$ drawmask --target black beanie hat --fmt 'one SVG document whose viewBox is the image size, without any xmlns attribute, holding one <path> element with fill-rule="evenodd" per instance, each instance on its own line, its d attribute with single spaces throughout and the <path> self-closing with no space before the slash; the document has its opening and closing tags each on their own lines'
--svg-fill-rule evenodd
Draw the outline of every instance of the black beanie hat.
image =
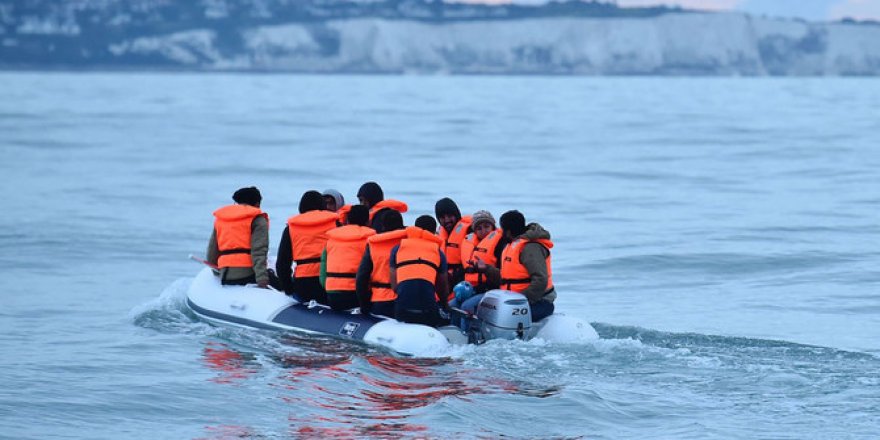
<svg viewBox="0 0 880 440">
<path fill-rule="evenodd" d="M 303 213 L 315 210 L 320 210 L 324 209 L 324 204 L 323 197 L 320 192 L 312 190 L 305 192 L 302 196 L 299 205 L 299 212 Z"/>
<path fill-rule="evenodd" d="M 457 220 L 461 220 L 461 213 L 456 203 L 452 199 L 448 198 L 443 198 L 436 202 L 435 207 L 435 217 L 439 220 L 442 214 L 450 214 L 454 215 Z"/>
<path fill-rule="evenodd" d="M 258 206 L 261 202 L 262 198 L 259 190 L 255 187 L 252 186 L 239 189 L 233 194 L 232 199 L 237 203 L 241 204 L 245 204 L 253 206 Z"/>
<path fill-rule="evenodd" d="M 360 205 L 353 205 L 347 215 L 348 224 L 353 225 L 366 226 L 369 221 L 369 210 L 366 206 Z"/>
<path fill-rule="evenodd" d="M 418 217 L 415 222 L 415 226 L 435 234 L 437 228 L 437 224 L 436 220 L 432 217 L 428 215 L 423 215 Z"/>
<path fill-rule="evenodd" d="M 499 221 L 502 229 L 511 233 L 513 237 L 517 237 L 523 234 L 526 230 L 525 218 L 523 214 L 516 210 L 506 211 L 501 217 Z"/>
<path fill-rule="evenodd" d="M 382 226 L 382 231 L 376 231 L 379 232 L 388 232 L 396 230 L 403 229 L 404 227 L 402 215 L 398 211 L 392 210 L 387 210 L 383 215 L 381 220 Z"/>
<path fill-rule="evenodd" d="M 382 188 L 375 182 L 370 181 L 363 184 L 359 189 L 357 193 L 357 197 L 363 197 L 369 201 L 371 207 L 379 202 L 384 200 L 384 194 Z"/>
</svg>

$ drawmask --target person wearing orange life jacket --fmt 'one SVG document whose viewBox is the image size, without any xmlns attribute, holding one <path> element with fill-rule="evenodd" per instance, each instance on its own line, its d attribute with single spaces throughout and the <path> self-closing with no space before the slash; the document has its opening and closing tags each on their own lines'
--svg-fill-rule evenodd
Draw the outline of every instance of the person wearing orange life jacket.
<svg viewBox="0 0 880 440">
<path fill-rule="evenodd" d="M 471 284 L 478 295 L 499 287 L 497 280 L 490 280 L 485 273 L 480 271 L 476 266 L 476 261 L 482 261 L 486 264 L 500 269 L 502 251 L 510 241 L 501 229 L 497 229 L 494 217 L 488 211 L 482 210 L 472 214 L 472 233 L 468 235 L 462 245 L 462 256 L 465 269 L 465 280 Z"/>
<path fill-rule="evenodd" d="M 324 209 L 331 212 L 336 212 L 339 216 L 338 226 L 348 224 L 347 217 L 352 205 L 345 205 L 343 195 L 338 191 L 334 189 L 327 189 L 322 194 L 324 201 Z"/>
<path fill-rule="evenodd" d="M 327 241 L 327 232 L 337 226 L 338 214 L 324 210 L 323 196 L 318 191 L 306 191 L 299 202 L 299 214 L 290 218 L 284 231 L 279 246 L 276 262 L 276 271 L 284 286 L 285 292 L 303 302 L 314 300 L 326 305 L 326 293 L 319 280 L 321 255 Z M 295 270 L 291 267 L 296 263 Z"/>
<path fill-rule="evenodd" d="M 464 279 L 464 269 L 461 248 L 467 234 L 471 232 L 471 216 L 462 216 L 456 203 L 449 198 L 443 198 L 435 203 L 435 216 L 440 225 L 439 236 L 443 242 L 442 249 L 448 260 L 448 285 L 453 286 Z M 449 295 L 450 300 L 454 295 Z"/>
<path fill-rule="evenodd" d="M 519 211 L 513 210 L 503 214 L 499 220 L 506 236 L 512 240 L 503 250 L 500 270 L 483 262 L 477 262 L 476 266 L 490 278 L 498 280 L 502 289 L 520 293 L 527 297 L 531 308 L 531 321 L 538 321 L 552 314 L 554 310 L 553 302 L 557 296 L 552 279 L 552 268 L 550 250 L 553 246 L 549 232 L 535 222 L 526 225 L 524 216 Z"/>
<path fill-rule="evenodd" d="M 222 285 L 235 285 L 256 284 L 264 289 L 274 282 L 267 266 L 267 258 L 269 243 L 269 222 L 268 215 L 260 210 L 262 197 L 257 187 L 246 187 L 236 191 L 232 197 L 235 204 L 222 207 L 214 212 L 215 222 L 206 253 L 206 260 L 218 267 Z"/>
<path fill-rule="evenodd" d="M 406 235 L 401 214 L 396 211 L 390 211 L 383 216 L 381 229 L 385 232 L 369 237 L 367 241 L 367 245 L 356 275 L 356 292 L 362 314 L 371 314 L 394 317 L 394 307 L 397 294 L 391 289 L 390 278 L 390 257 L 392 249 L 399 244 Z"/>
<path fill-rule="evenodd" d="M 366 182 L 358 190 L 357 196 L 361 204 L 367 206 L 370 210 L 370 226 L 379 233 L 384 232 L 382 229 L 382 218 L 387 212 L 396 211 L 402 214 L 408 211 L 408 207 L 406 203 L 396 200 L 384 198 L 384 193 L 381 187 L 375 182 Z"/>
<path fill-rule="evenodd" d="M 502 229 L 497 229 L 494 217 L 487 210 L 476 211 L 472 216 L 472 233 L 468 235 L 462 245 L 462 252 L 465 268 L 465 281 L 470 285 L 470 289 L 454 288 L 455 298 L 450 301 L 450 306 L 460 308 L 473 314 L 486 291 L 499 288 L 498 278 L 492 279 L 477 267 L 478 262 L 500 269 L 501 257 L 503 250 L 510 241 L 503 233 Z M 465 328 L 464 324 L 457 322 L 460 327 Z M 457 318 L 452 321 L 459 321 Z"/>
<path fill-rule="evenodd" d="M 446 273 L 446 257 L 441 249 L 442 241 L 434 234 L 437 224 L 432 217 L 426 215 L 418 218 L 415 226 L 406 228 L 406 236 L 396 248 L 392 249 L 390 261 L 391 272 L 390 283 L 397 295 L 395 306 L 395 319 L 402 322 L 423 324 L 436 327 L 448 324 L 450 319 L 441 312 L 441 300 L 443 308 L 447 308 L 448 281 Z"/>
<path fill-rule="evenodd" d="M 366 226 L 369 215 L 367 208 L 358 204 L 351 209 L 347 219 L 349 224 L 327 231 L 328 240 L 321 257 L 320 280 L 327 294 L 328 305 L 335 310 L 348 310 L 358 306 L 358 300 L 356 294 L 356 274 L 364 254 L 368 237 L 376 234 L 375 230 Z"/>
</svg>

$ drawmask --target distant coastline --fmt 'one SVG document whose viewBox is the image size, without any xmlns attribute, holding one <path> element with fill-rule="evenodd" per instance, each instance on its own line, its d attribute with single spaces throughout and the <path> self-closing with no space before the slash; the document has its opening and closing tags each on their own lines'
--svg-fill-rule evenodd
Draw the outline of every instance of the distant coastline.
<svg viewBox="0 0 880 440">
<path fill-rule="evenodd" d="M 628 75 L 880 76 L 880 23 L 849 20 L 819 23 L 727 13 L 708 13 L 664 7 L 624 8 L 601 2 L 554 2 L 539 6 L 506 5 L 494 6 L 407 0 L 368 2 L 306 0 L 289 4 L 280 0 L 232 0 L 208 2 L 180 2 L 104 0 L 75 0 L 67 2 L 17 0 L 0 7 L 0 70 L 299 72 L 304 73 Z"/>
</svg>

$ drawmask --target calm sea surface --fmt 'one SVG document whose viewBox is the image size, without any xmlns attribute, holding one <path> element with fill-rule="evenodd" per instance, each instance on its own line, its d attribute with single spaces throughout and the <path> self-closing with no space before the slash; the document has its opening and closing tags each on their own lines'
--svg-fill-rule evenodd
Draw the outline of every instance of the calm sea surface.
<svg viewBox="0 0 880 440">
<path fill-rule="evenodd" d="M 880 85 L 877 79 L 784 79 L 342 76 L 4 73 L 0 75 L 0 295 L 0 437 L 18 439 L 225 438 L 876 438 L 880 433 Z M 458 348 L 431 358 L 401 359 L 372 348 L 297 334 L 215 328 L 195 320 L 182 303 L 187 286 L 200 267 L 186 259 L 189 253 L 203 254 L 215 210 L 240 186 L 258 185 L 272 220 L 272 253 L 304 190 L 338 188 L 350 202 L 366 180 L 379 181 L 388 197 L 409 202 L 407 222 L 432 211 L 435 200 L 449 195 L 466 211 L 519 209 L 553 234 L 557 310 L 591 321 L 602 339 L 587 345 L 509 342 Z"/>
</svg>

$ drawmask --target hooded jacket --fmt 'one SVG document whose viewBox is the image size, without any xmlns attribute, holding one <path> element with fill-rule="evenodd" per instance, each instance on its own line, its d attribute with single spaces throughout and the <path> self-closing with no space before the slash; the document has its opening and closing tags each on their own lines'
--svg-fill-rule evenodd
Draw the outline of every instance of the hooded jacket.
<svg viewBox="0 0 880 440">
<path fill-rule="evenodd" d="M 335 201 L 337 211 L 342 208 L 345 204 L 344 198 L 342 194 L 338 191 L 333 189 L 326 189 L 322 194 L 322 196 L 328 196 L 332 197 Z"/>
<path fill-rule="evenodd" d="M 549 292 L 547 291 L 550 269 L 547 265 L 547 258 L 551 252 L 543 245 L 536 242 L 529 242 L 524 245 L 520 255 L 520 261 L 525 267 L 531 280 L 529 286 L 521 292 L 532 303 L 542 300 L 553 302 L 556 298 L 555 288 Z M 550 240 L 551 236 L 549 231 L 545 230 L 542 226 L 536 223 L 531 223 L 526 226 L 526 231 L 514 239 L 537 240 L 541 239 Z M 500 270 L 490 266 L 486 268 L 486 272 L 492 279 L 500 281 Z"/>
</svg>

